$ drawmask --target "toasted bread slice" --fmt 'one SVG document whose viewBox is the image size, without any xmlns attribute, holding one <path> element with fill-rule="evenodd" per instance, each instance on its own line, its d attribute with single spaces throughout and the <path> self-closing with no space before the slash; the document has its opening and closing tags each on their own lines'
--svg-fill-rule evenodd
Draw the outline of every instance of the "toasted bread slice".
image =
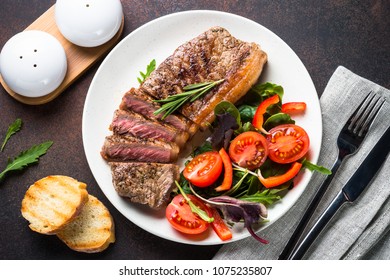
<svg viewBox="0 0 390 280">
<path fill-rule="evenodd" d="M 115 238 L 114 221 L 107 208 L 95 197 L 89 194 L 89 198 L 83 209 L 77 218 L 56 234 L 68 247 L 76 251 L 88 253 L 93 253 L 100 252 L 106 249 L 110 243 L 115 243 Z"/>
<path fill-rule="evenodd" d="M 29 187 L 22 201 L 21 212 L 23 217 L 29 221 L 31 230 L 44 234 L 55 234 L 75 218 L 79 213 L 88 199 L 88 193 L 86 189 L 87 185 L 70 177 L 58 175 L 56 176 L 49 176 L 39 180 Z"/>
</svg>

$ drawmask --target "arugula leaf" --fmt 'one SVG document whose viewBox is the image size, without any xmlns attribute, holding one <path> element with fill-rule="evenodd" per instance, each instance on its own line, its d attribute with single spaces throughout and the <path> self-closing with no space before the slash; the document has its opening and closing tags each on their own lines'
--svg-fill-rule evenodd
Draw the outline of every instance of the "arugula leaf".
<svg viewBox="0 0 390 280">
<path fill-rule="evenodd" d="M 9 127 L 4 140 L 1 147 L 0 151 L 3 151 L 6 144 L 12 135 L 13 135 L 21 129 L 22 125 L 22 120 L 19 118 L 15 120 Z"/>
<path fill-rule="evenodd" d="M 137 77 L 138 82 L 141 84 L 145 81 L 146 78 L 150 76 L 151 72 L 153 72 L 155 70 L 156 66 L 156 60 L 154 59 L 147 65 L 146 72 L 147 73 L 143 73 L 141 70 L 139 73 L 141 75 L 141 79 L 140 77 Z"/>
<path fill-rule="evenodd" d="M 48 149 L 52 146 L 53 142 L 52 141 L 48 141 L 38 145 L 34 146 L 27 150 L 22 152 L 14 159 L 13 160 L 9 159 L 6 167 L 0 174 L 0 183 L 4 178 L 10 171 L 14 171 L 21 170 L 30 165 L 34 163 L 37 163 L 40 157 L 46 153 Z"/>
<path fill-rule="evenodd" d="M 240 188 L 246 177 L 249 173 L 247 172 L 245 172 L 238 182 L 227 191 L 221 195 L 228 196 L 234 196 L 234 193 Z"/>
<path fill-rule="evenodd" d="M 265 204 L 270 205 L 281 199 L 281 197 L 278 193 L 286 189 L 265 189 L 265 190 L 261 192 L 259 191 L 255 193 L 254 194 L 241 196 L 240 199 L 246 201 L 261 203 Z"/>
<path fill-rule="evenodd" d="M 317 165 L 312 163 L 305 158 L 304 158 L 302 162 L 302 167 L 305 168 L 309 169 L 311 171 L 316 171 L 321 173 L 325 175 L 329 175 L 332 174 L 331 170 L 328 169 L 322 166 Z"/>
</svg>

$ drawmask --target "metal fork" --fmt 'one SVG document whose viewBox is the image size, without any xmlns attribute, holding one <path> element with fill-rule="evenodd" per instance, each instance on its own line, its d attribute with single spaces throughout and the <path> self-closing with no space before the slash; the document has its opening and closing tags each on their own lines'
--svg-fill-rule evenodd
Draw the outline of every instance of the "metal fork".
<svg viewBox="0 0 390 280">
<path fill-rule="evenodd" d="M 321 185 L 305 212 L 293 234 L 279 257 L 280 260 L 290 259 L 291 255 L 310 219 L 338 169 L 343 161 L 348 157 L 354 154 L 359 148 L 379 110 L 383 105 L 385 100 L 381 97 L 371 92 L 370 92 L 364 99 L 348 120 L 342 129 L 337 139 L 338 156 L 331 169 L 331 173 Z"/>
</svg>

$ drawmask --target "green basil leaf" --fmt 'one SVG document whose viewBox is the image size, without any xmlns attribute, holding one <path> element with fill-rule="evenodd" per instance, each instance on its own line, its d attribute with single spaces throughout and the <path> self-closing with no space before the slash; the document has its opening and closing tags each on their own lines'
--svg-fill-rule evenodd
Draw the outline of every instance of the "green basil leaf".
<svg viewBox="0 0 390 280">
<path fill-rule="evenodd" d="M 243 123 L 248 122 L 252 122 L 253 118 L 257 108 L 257 106 L 243 105 L 242 105 L 238 108 L 239 114 L 240 112 L 241 119 Z"/>
<path fill-rule="evenodd" d="M 269 130 L 274 127 L 279 125 L 286 124 L 295 124 L 295 122 L 291 117 L 289 114 L 282 113 L 278 113 L 270 116 L 264 123 L 263 127 L 267 130 Z"/>
</svg>

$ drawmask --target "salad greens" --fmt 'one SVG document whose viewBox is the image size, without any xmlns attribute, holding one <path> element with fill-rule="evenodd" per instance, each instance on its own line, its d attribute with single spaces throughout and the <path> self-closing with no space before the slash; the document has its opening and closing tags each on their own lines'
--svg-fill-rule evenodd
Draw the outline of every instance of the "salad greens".
<svg viewBox="0 0 390 280">
<path fill-rule="evenodd" d="M 281 107 L 281 103 L 284 95 L 284 90 L 282 86 L 267 82 L 262 84 L 255 84 L 242 99 L 238 108 L 243 122 L 250 122 L 253 118 L 257 108 L 261 102 L 270 97 L 276 94 L 279 96 L 280 102 L 274 106 L 270 106 L 267 111 L 268 115 L 267 114 L 266 118 L 280 111 Z"/>
<path fill-rule="evenodd" d="M 220 176 L 210 187 L 196 187 L 186 180 L 182 173 L 178 185 L 180 192 L 195 195 L 211 206 L 219 209 L 225 219 L 231 222 L 243 221 L 245 226 L 253 237 L 262 242 L 267 243 L 255 234 L 252 228 L 253 223 L 265 222 L 267 215 L 267 207 L 279 202 L 293 186 L 293 177 L 288 177 L 275 187 L 267 188 L 262 184 L 260 180 L 265 184 L 264 178 L 285 176 L 290 169 L 291 165 L 276 162 L 267 157 L 264 163 L 253 171 L 232 162 L 233 172 L 232 187 L 225 191 L 219 192 L 214 189 L 221 185 L 224 176 Z M 257 131 L 252 123 L 258 107 L 266 99 L 278 95 L 279 101 L 270 104 L 264 109 L 263 120 L 264 133 L 268 133 L 272 128 L 282 125 L 296 124 L 289 114 L 282 112 L 282 100 L 284 93 L 282 86 L 271 83 L 255 84 L 236 106 L 228 101 L 222 101 L 214 108 L 215 120 L 210 126 L 212 134 L 204 143 L 193 151 L 192 156 L 194 157 L 205 152 L 231 148 L 231 141 L 244 132 Z M 316 171 L 328 175 L 332 173 L 326 168 L 309 162 L 306 158 L 302 158 L 293 163 L 311 171 Z"/>
<path fill-rule="evenodd" d="M 283 88 L 279 85 L 271 83 L 266 83 L 254 85 L 237 106 L 227 101 L 222 101 L 215 107 L 214 111 L 216 118 L 211 127 L 212 135 L 200 146 L 195 149 L 192 154 L 193 157 L 202 153 L 223 148 L 227 149 L 232 139 L 236 136 L 244 132 L 256 130 L 252 123 L 256 110 L 260 103 L 266 99 L 274 95 L 278 95 L 280 100 L 277 104 L 269 106 L 264 116 L 264 126 L 266 130 L 284 124 L 294 124 L 295 122 L 289 114 L 281 112 L 282 98 L 284 94 Z M 275 188 L 268 189 L 263 186 L 259 180 L 258 173 L 239 166 L 233 163 L 233 183 L 230 189 L 222 193 L 214 190 L 214 186 L 220 185 L 222 178 L 220 178 L 209 188 L 201 188 L 191 185 L 181 174 L 180 185 L 182 186 L 183 192 L 192 193 L 205 200 L 211 205 L 217 201 L 221 204 L 217 207 L 225 215 L 228 220 L 231 215 L 227 209 L 232 206 L 227 207 L 226 204 L 230 205 L 234 203 L 236 211 L 240 212 L 236 209 L 241 201 L 270 206 L 278 202 L 293 186 L 293 180 L 290 180 Z M 260 168 L 261 174 L 266 178 L 285 174 L 291 165 L 276 163 L 268 158 Z M 330 171 L 324 167 L 311 163 L 305 158 L 298 161 L 302 164 L 302 167 L 328 175 Z M 241 212 L 241 218 L 245 220 L 245 214 Z"/>
<path fill-rule="evenodd" d="M 221 211 L 225 219 L 234 223 L 243 221 L 245 226 L 249 232 L 255 239 L 264 244 L 268 244 L 268 241 L 260 237 L 256 234 L 252 228 L 253 224 L 258 223 L 265 220 L 267 216 L 267 209 L 263 204 L 255 202 L 238 199 L 225 195 L 215 197 L 208 199 L 206 199 L 199 195 L 195 192 L 192 193 L 204 202 Z"/>
<path fill-rule="evenodd" d="M 256 131 L 251 122 L 255 111 L 259 103 L 271 96 L 277 94 L 282 97 L 284 92 L 281 86 L 270 83 L 265 84 L 255 85 L 244 98 L 241 104 L 238 108 L 233 104 L 227 101 L 223 101 L 216 106 L 214 110 L 216 119 L 212 126 L 212 134 L 208 140 L 194 150 L 192 154 L 193 157 L 202 153 L 225 146 L 226 141 L 230 141 L 233 135 L 237 135 L 247 131 Z M 287 182 L 277 188 L 269 189 L 265 189 L 261 184 L 256 173 L 233 164 L 234 168 L 233 179 L 233 185 L 231 189 L 222 194 L 249 201 L 264 203 L 268 205 L 276 203 L 293 185 L 292 181 Z M 280 112 L 281 106 L 277 104 L 271 108 L 265 121 L 265 125 L 268 129 L 281 124 L 290 124 L 295 123 L 288 114 Z M 290 166 L 283 164 L 279 164 L 267 159 L 260 169 L 264 177 L 274 176 L 284 174 Z M 302 167 L 312 171 L 316 171 L 329 176 L 330 171 L 324 167 L 313 164 L 306 159 L 301 159 Z M 201 188 L 193 187 L 196 192 L 208 198 L 222 195 L 211 188 Z M 185 187 L 183 189 L 189 193 L 188 182 L 182 177 L 180 184 Z M 216 181 L 216 186 L 222 182 Z M 234 134 L 228 134 L 230 130 Z M 250 109 L 253 105 L 254 110 Z M 235 119 L 236 123 L 232 123 Z"/>
</svg>

